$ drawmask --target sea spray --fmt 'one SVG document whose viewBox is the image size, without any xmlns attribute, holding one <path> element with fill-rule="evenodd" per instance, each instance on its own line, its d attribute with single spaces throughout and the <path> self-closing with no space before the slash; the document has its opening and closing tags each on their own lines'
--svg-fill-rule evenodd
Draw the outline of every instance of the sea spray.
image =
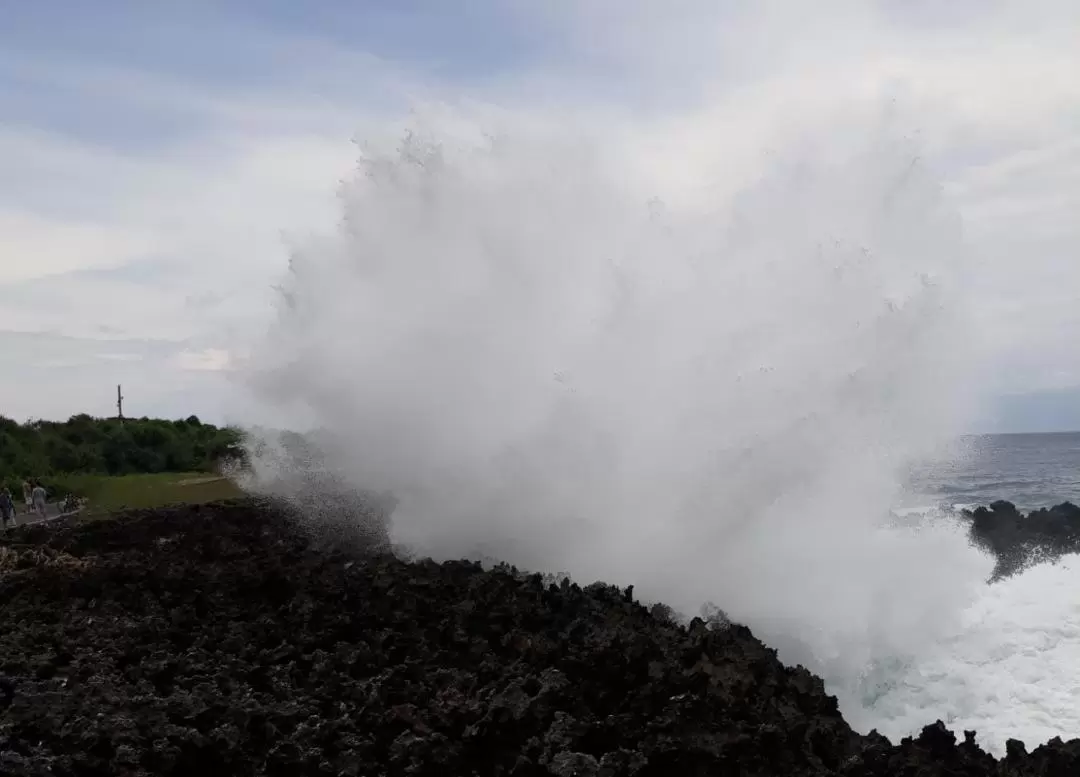
<svg viewBox="0 0 1080 777">
<path fill-rule="evenodd" d="M 844 134 L 855 141 L 774 156 L 735 198 L 689 196 L 660 203 L 605 146 L 547 131 L 464 134 L 456 131 L 409 134 L 397 146 L 371 148 L 341 192 L 343 217 L 339 231 L 296 248 L 275 327 L 251 359 L 246 378 L 262 400 L 304 407 L 314 420 L 318 464 L 355 487 L 394 493 L 393 540 L 434 557 L 498 557 L 524 567 L 636 586 L 638 594 L 690 612 L 712 600 L 778 648 L 784 660 L 801 661 L 823 673 L 846 706 L 856 705 L 884 664 L 909 661 L 948 629 L 992 566 L 955 526 L 939 522 L 916 531 L 885 526 L 902 471 L 952 437 L 963 405 L 963 306 L 957 302 L 960 225 L 910 142 L 884 131 Z M 296 458 L 254 455 L 257 476 L 267 489 Z"/>
<path fill-rule="evenodd" d="M 1007 739 L 1016 738 L 1033 747 L 1055 737 L 1074 738 L 1080 730 L 1080 708 L 1075 676 L 1080 654 L 1080 610 L 1075 593 L 1080 585 L 1080 557 L 1072 555 L 1052 564 L 1042 564 L 983 589 L 977 601 L 965 611 L 960 621 L 931 648 L 923 651 L 920 661 L 894 669 L 876 697 L 844 709 L 845 717 L 863 728 L 873 726 L 894 739 L 915 731 L 928 720 L 942 719 L 954 730 L 977 729 L 981 745 L 996 755 L 1005 755 Z"/>
</svg>

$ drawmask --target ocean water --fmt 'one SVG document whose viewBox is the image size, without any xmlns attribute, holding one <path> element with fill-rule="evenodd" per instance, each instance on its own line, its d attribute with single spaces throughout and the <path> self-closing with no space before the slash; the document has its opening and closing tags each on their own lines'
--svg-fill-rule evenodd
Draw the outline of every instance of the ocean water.
<svg viewBox="0 0 1080 777">
<path fill-rule="evenodd" d="M 1058 735 L 1066 740 L 1080 735 L 1080 557 L 1069 556 L 1053 564 L 1040 564 L 1008 579 L 983 587 L 948 633 L 910 660 L 899 660 L 879 670 L 864 686 L 861 699 L 846 701 L 844 713 L 864 731 L 874 727 L 893 739 L 917 732 L 923 726 L 939 718 L 955 731 L 976 729 L 980 744 L 1000 756 L 1009 738 L 1021 739 L 1030 749 Z M 950 507 L 978 505 L 1005 498 L 1026 509 L 1080 500 L 1080 433 L 983 436 L 965 439 L 954 452 L 957 457 L 925 464 L 912 472 L 913 495 L 908 511 L 919 512 L 918 502 L 936 507 L 932 520 L 950 521 Z"/>
<path fill-rule="evenodd" d="M 946 508 L 984 504 L 1000 499 L 1008 500 L 1025 510 L 1051 506 L 1066 501 L 1080 503 L 1080 433 L 989 435 L 965 438 L 944 458 L 926 463 L 912 470 L 910 488 L 915 496 L 907 500 L 906 506 L 915 507 L 919 501 Z"/>
</svg>

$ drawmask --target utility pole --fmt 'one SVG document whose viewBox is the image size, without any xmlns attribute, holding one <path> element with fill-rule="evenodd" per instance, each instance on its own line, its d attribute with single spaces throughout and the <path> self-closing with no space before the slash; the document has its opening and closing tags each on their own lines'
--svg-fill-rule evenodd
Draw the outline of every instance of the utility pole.
<svg viewBox="0 0 1080 777">
<path fill-rule="evenodd" d="M 123 401 L 123 397 L 121 391 L 121 385 L 118 384 L 117 389 L 117 398 L 118 418 L 122 423 L 124 419 L 122 405 Z"/>
</svg>

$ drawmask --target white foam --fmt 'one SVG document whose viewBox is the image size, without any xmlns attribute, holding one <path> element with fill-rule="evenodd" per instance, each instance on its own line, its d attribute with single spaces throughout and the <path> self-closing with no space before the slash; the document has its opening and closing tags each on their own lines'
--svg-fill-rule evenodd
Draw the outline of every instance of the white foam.
<svg viewBox="0 0 1080 777">
<path fill-rule="evenodd" d="M 942 508 L 938 505 L 926 504 L 928 505 L 920 505 L 904 507 L 896 507 L 892 508 L 891 513 L 898 518 L 916 518 L 931 515 L 939 515 L 943 514 Z"/>
<path fill-rule="evenodd" d="M 951 510 L 955 512 L 974 510 L 983 505 L 979 503 L 972 502 L 970 503 L 955 503 L 951 505 Z"/>
<path fill-rule="evenodd" d="M 921 660 L 893 668 L 882 679 L 875 695 L 864 699 L 858 709 L 849 705 L 844 714 L 856 718 L 862 728 L 876 727 L 892 739 L 916 733 L 926 724 L 939 718 L 956 731 L 975 729 L 983 746 L 1000 755 L 1008 738 L 1020 739 L 1032 748 L 1057 735 L 1066 740 L 1080 735 L 1080 557 L 1070 555 L 1057 564 L 1040 564 L 1016 576 L 986 587 L 976 601 L 967 608 L 955 632 L 940 640 Z"/>
</svg>

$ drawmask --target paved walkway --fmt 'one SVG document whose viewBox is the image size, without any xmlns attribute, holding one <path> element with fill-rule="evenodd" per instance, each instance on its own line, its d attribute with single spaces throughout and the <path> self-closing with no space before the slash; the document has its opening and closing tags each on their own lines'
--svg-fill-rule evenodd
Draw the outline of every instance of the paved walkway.
<svg viewBox="0 0 1080 777">
<path fill-rule="evenodd" d="M 15 517 L 15 522 L 18 526 L 36 523 L 47 522 L 73 513 L 62 513 L 60 503 L 46 503 L 45 517 L 43 518 L 36 513 L 27 513 L 26 508 L 24 504 L 17 505 L 17 513 Z"/>
</svg>

